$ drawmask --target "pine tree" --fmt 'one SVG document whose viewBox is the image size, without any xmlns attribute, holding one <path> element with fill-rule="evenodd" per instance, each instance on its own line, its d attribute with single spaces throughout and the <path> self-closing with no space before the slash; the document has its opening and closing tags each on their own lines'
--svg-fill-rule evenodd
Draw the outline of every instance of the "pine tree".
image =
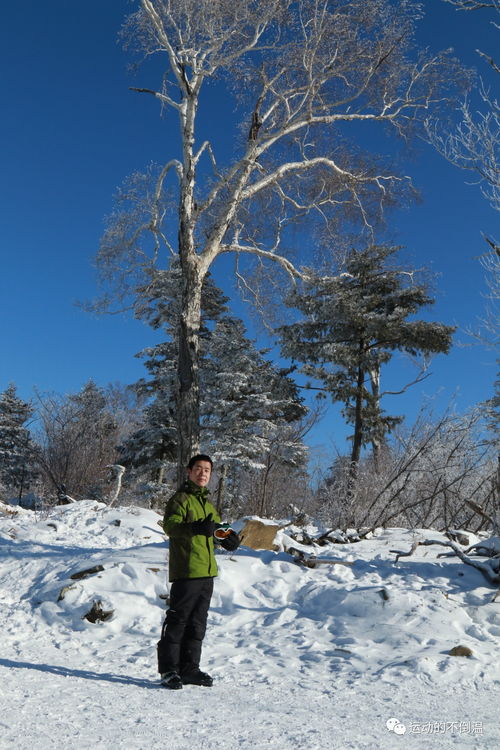
<svg viewBox="0 0 500 750">
<path fill-rule="evenodd" d="M 16 395 L 16 388 L 15 384 L 10 384 L 6 390 L 0 394 L 0 479 L 8 491 L 15 492 L 20 499 L 36 474 L 31 461 L 31 436 L 25 425 L 34 412 L 31 404 L 23 401 Z"/>
<path fill-rule="evenodd" d="M 142 424 L 118 447 L 119 461 L 127 467 L 127 480 L 133 480 L 142 477 L 151 486 L 147 489 L 154 491 L 156 486 L 160 486 L 164 481 L 167 467 L 176 460 L 176 428 L 174 420 L 175 413 L 170 399 L 159 395 L 143 409 Z"/>
<path fill-rule="evenodd" d="M 226 316 L 217 322 L 206 343 L 206 350 L 203 354 L 201 371 L 202 409 L 202 435 L 207 444 L 211 445 L 221 460 L 234 459 L 253 464 L 265 453 L 279 426 L 300 419 L 306 412 L 296 386 L 290 378 L 285 376 L 269 361 L 265 359 L 266 350 L 258 350 L 252 341 L 248 339 L 242 321 Z"/>
<path fill-rule="evenodd" d="M 177 395 L 178 385 L 176 367 L 178 355 L 178 328 L 176 322 L 180 313 L 180 288 L 182 277 L 178 264 L 173 264 L 169 271 L 158 271 L 151 275 L 146 286 L 140 290 L 144 300 L 138 311 L 137 316 L 148 323 L 152 328 L 164 332 L 166 340 L 155 346 L 143 350 L 137 356 L 143 360 L 150 377 L 141 379 L 131 387 L 140 399 L 146 402 L 141 425 L 119 447 L 120 462 L 127 466 L 128 480 L 142 478 L 146 484 L 144 488 L 148 495 L 154 494 L 160 487 L 168 470 L 176 459 L 178 438 L 176 420 L 178 399 Z M 206 322 L 215 320 L 227 310 L 225 297 L 208 276 L 205 283 L 202 301 L 203 317 L 200 335 L 203 342 L 210 334 Z"/>
<path fill-rule="evenodd" d="M 288 296 L 287 305 L 300 311 L 305 319 L 279 328 L 283 354 L 302 364 L 300 371 L 306 375 L 320 381 L 333 400 L 343 404 L 343 417 L 354 427 L 351 455 L 351 470 L 354 477 L 362 446 L 372 443 L 376 456 L 386 436 L 403 418 L 386 414 L 381 406 L 382 393 L 380 387 L 381 368 L 389 362 L 396 351 L 402 351 L 414 356 L 448 352 L 454 328 L 440 323 L 413 319 L 420 309 L 433 303 L 425 283 L 415 283 L 416 272 L 390 266 L 389 262 L 399 249 L 395 247 L 371 246 L 362 251 L 351 251 L 337 275 L 322 277 L 312 274 L 302 290 L 297 289 Z"/>
<path fill-rule="evenodd" d="M 301 418 L 306 412 L 294 383 L 266 359 L 266 350 L 258 350 L 248 337 L 242 322 L 228 314 L 227 299 L 208 276 L 203 288 L 202 305 L 203 313 L 200 341 L 201 441 L 202 450 L 210 453 L 221 468 L 222 480 L 227 477 L 227 491 L 231 494 L 238 471 L 243 467 L 264 468 L 267 454 L 280 426 Z M 146 470 L 151 481 L 161 477 L 161 467 L 176 457 L 176 395 L 177 381 L 176 363 L 178 352 L 175 319 L 179 309 L 179 287 L 177 274 L 163 273 L 148 288 L 150 298 L 141 315 L 154 326 L 163 328 L 170 339 L 140 353 L 150 374 L 150 379 L 142 379 L 134 387 L 143 396 L 151 399 L 144 414 L 144 424 L 121 448 L 121 460 L 139 472 Z M 303 454 L 303 446 L 289 440 L 289 454 Z"/>
<path fill-rule="evenodd" d="M 266 358 L 267 350 L 257 350 L 253 341 L 248 340 L 243 322 L 227 315 L 216 323 L 200 359 L 201 413 L 201 438 L 221 467 L 223 483 L 227 474 L 227 486 L 219 492 L 218 505 L 236 497 L 243 472 L 251 471 L 260 476 L 269 474 L 270 464 L 287 465 L 290 472 L 303 466 L 308 457 L 303 441 L 286 427 L 299 421 L 307 412 L 294 382 Z M 266 497 L 265 480 L 260 496 Z M 264 499 L 258 505 L 264 505 Z"/>
</svg>

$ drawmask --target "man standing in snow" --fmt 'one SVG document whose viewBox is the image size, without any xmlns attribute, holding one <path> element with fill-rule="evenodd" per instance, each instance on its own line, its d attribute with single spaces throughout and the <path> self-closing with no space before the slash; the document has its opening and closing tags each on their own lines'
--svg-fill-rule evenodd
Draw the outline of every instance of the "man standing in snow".
<svg viewBox="0 0 500 750">
<path fill-rule="evenodd" d="M 158 644 L 158 668 L 163 686 L 170 689 L 181 689 L 185 683 L 210 687 L 213 681 L 211 676 L 201 671 L 199 667 L 203 640 L 217 566 L 214 553 L 214 533 L 222 527 L 219 516 L 208 498 L 209 494 L 208 486 L 213 466 L 211 458 L 206 455 L 196 455 L 191 458 L 188 465 L 186 482 L 167 502 L 162 526 L 170 541 L 169 562 L 170 602 Z M 226 549 L 232 551 L 239 546 L 239 536 L 231 530 L 226 537 L 217 541 Z"/>
</svg>

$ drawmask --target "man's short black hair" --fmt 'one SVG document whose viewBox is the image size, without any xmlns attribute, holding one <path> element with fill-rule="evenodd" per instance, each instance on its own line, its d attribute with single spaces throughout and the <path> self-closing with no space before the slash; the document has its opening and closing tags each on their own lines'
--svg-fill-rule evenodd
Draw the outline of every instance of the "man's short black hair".
<svg viewBox="0 0 500 750">
<path fill-rule="evenodd" d="M 199 461 L 206 461 L 210 463 L 212 469 L 213 467 L 213 462 L 211 458 L 207 455 L 202 454 L 198 454 L 198 455 L 193 456 L 189 461 L 187 469 L 192 469 L 195 463 Z"/>
</svg>

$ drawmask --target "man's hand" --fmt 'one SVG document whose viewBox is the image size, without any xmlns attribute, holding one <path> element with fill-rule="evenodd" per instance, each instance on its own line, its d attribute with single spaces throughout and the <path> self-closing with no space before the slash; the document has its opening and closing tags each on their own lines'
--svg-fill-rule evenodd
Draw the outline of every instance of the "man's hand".
<svg viewBox="0 0 500 750">
<path fill-rule="evenodd" d="M 212 536 L 215 530 L 219 524 L 213 521 L 211 513 L 204 519 L 191 522 L 191 530 L 194 535 L 203 535 L 208 537 Z"/>
<path fill-rule="evenodd" d="M 228 551 L 234 551 L 239 547 L 240 543 L 240 539 L 237 533 L 232 530 L 231 529 L 228 535 L 222 539 L 217 539 L 218 543 L 225 549 Z"/>
</svg>

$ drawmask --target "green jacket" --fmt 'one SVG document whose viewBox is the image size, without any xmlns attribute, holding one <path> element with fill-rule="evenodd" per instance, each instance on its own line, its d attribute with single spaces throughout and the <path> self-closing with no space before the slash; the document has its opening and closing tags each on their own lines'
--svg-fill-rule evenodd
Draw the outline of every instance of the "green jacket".
<svg viewBox="0 0 500 750">
<path fill-rule="evenodd" d="M 200 534 L 196 535 L 191 531 L 190 522 L 198 520 L 204 520 L 210 513 L 215 523 L 220 523 L 220 518 L 212 504 L 208 501 L 209 491 L 188 480 L 169 500 L 166 505 L 163 522 L 163 528 L 169 539 L 169 580 L 174 581 L 178 579 L 212 577 L 217 575 L 217 566 L 214 553 L 214 539 Z"/>
</svg>

